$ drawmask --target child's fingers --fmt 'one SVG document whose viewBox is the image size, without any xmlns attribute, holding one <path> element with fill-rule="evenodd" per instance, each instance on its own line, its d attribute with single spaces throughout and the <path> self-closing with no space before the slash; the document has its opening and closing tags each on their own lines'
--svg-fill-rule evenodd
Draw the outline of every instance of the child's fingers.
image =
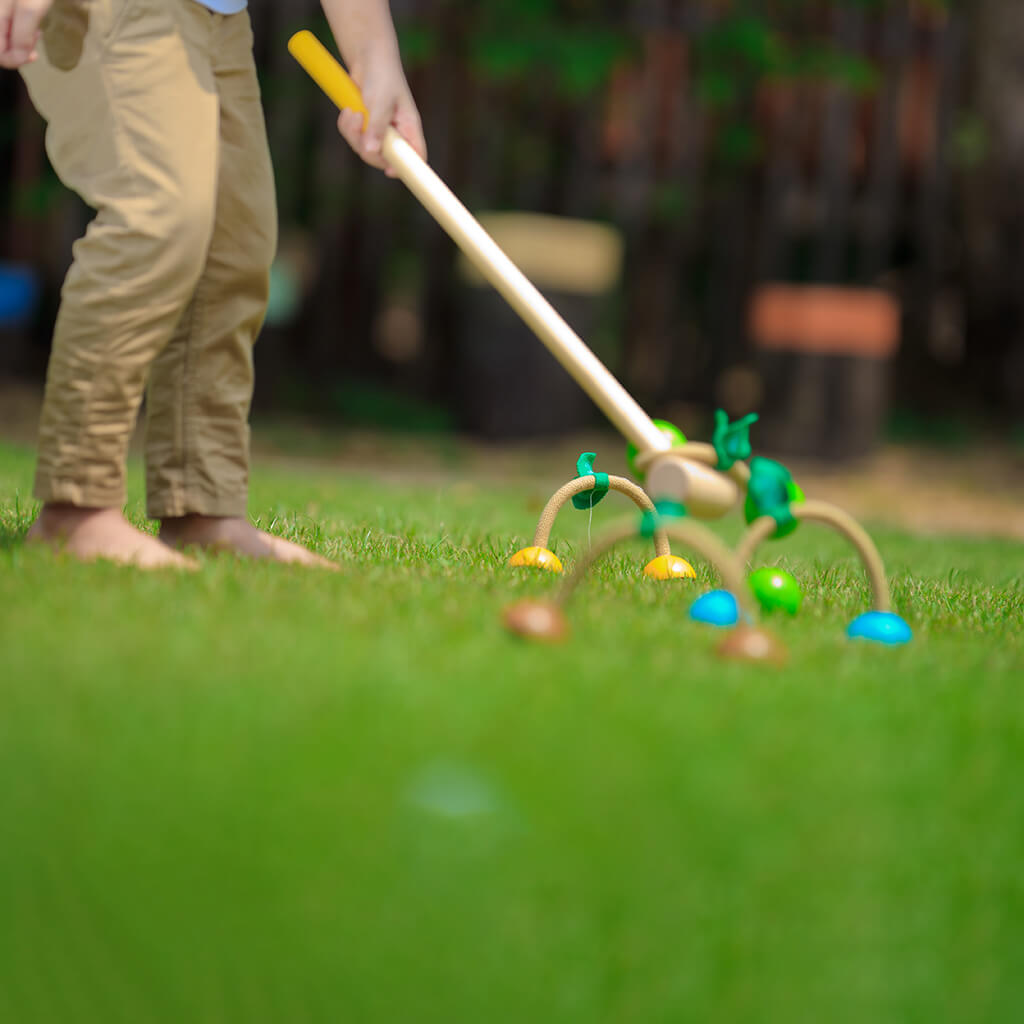
<svg viewBox="0 0 1024 1024">
<path fill-rule="evenodd" d="M 354 151 L 359 152 L 361 129 L 361 118 L 352 111 L 344 110 L 338 118 L 338 128 L 341 135 Z"/>
<path fill-rule="evenodd" d="M 8 46 L 10 32 L 14 6 L 14 0 L 0 0 L 0 58 L 6 53 Z"/>
<path fill-rule="evenodd" d="M 0 65 L 10 68 L 16 68 L 35 59 L 35 49 L 39 36 L 39 25 L 50 4 L 49 0 L 0 0 Z"/>
<path fill-rule="evenodd" d="M 369 165 L 383 170 L 391 177 L 395 176 L 394 170 L 389 166 L 383 156 L 383 143 L 387 132 L 392 125 L 425 161 L 426 149 L 420 118 L 414 102 L 407 92 L 396 94 L 389 89 L 384 94 L 387 98 L 383 100 L 377 98 L 381 93 L 369 83 L 363 87 L 363 98 L 369 113 L 364 127 L 364 116 L 348 109 L 342 112 L 338 120 L 339 131 L 355 152 Z"/>
<path fill-rule="evenodd" d="M 357 148 L 358 144 L 358 134 L 361 129 L 361 119 L 352 111 L 346 109 L 341 111 L 337 122 L 339 132 L 348 144 L 353 148 Z"/>
<path fill-rule="evenodd" d="M 366 151 L 366 137 L 363 127 L 363 115 L 351 110 L 344 110 L 338 118 L 338 127 L 341 134 L 358 156 L 371 165 L 378 168 L 383 168 L 383 161 L 379 152 L 375 153 Z"/>
<path fill-rule="evenodd" d="M 363 134 L 361 154 L 366 161 L 378 167 L 384 166 L 381 154 L 385 134 L 391 122 L 395 104 L 375 102 L 371 99 L 367 99 L 367 106 L 370 113 L 366 129 Z"/>
<path fill-rule="evenodd" d="M 37 58 L 37 51 L 33 48 L 29 50 L 14 49 L 0 50 L 0 68 L 15 70 L 27 64 L 33 63 Z"/>
<path fill-rule="evenodd" d="M 399 104 L 393 123 L 399 133 L 426 162 L 427 159 L 427 149 L 424 137 L 420 118 L 414 104 L 410 101 Z"/>
</svg>

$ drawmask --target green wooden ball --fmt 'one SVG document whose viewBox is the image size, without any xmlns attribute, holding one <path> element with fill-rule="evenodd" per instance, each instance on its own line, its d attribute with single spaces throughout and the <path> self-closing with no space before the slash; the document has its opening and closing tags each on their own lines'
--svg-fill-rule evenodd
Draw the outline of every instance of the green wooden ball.
<svg viewBox="0 0 1024 1024">
<path fill-rule="evenodd" d="M 680 429 L 670 422 L 654 418 L 653 423 L 671 442 L 672 446 L 679 446 L 685 444 L 687 439 Z M 627 463 L 633 476 L 642 481 L 644 477 L 643 472 L 639 470 L 635 462 L 638 450 L 635 444 L 629 443 L 626 450 Z"/>
<path fill-rule="evenodd" d="M 764 612 L 784 611 L 792 616 L 796 616 L 802 601 L 802 592 L 795 578 L 787 571 L 774 567 L 765 567 L 754 571 L 749 577 L 749 585 Z"/>
</svg>

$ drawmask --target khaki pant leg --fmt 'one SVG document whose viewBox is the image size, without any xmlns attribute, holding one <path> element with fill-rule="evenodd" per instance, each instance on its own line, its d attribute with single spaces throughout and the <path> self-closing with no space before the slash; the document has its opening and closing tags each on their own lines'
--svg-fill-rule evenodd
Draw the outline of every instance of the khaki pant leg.
<svg viewBox="0 0 1024 1024">
<path fill-rule="evenodd" d="M 57 0 L 44 29 L 39 61 L 22 71 L 32 99 L 47 122 L 47 151 L 59 177 L 97 211 L 83 238 L 76 242 L 55 328 L 41 422 L 36 497 L 87 506 L 117 506 L 124 502 L 124 459 L 149 367 L 170 339 L 193 293 L 202 269 L 212 229 L 216 174 L 218 103 L 209 60 L 200 59 L 201 46 L 184 38 L 188 26 L 176 4 L 158 0 Z"/>
<path fill-rule="evenodd" d="M 253 344 L 262 324 L 268 297 L 270 268 L 276 247 L 277 217 L 273 175 L 252 50 L 253 40 L 248 12 L 227 16 L 212 14 L 191 0 L 185 0 L 191 15 L 212 25 L 214 82 L 219 103 L 219 158 L 215 221 L 207 259 L 193 299 L 173 339 L 154 365 L 148 391 L 146 440 L 148 513 L 157 518 L 194 513 L 210 515 L 245 515 L 247 502 L 249 439 L 248 417 L 253 387 Z"/>
</svg>

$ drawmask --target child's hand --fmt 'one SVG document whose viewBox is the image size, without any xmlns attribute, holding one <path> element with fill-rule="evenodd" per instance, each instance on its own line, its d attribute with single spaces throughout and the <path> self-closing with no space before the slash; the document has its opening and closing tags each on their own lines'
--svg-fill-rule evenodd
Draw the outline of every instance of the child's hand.
<svg viewBox="0 0 1024 1024">
<path fill-rule="evenodd" d="M 390 176 L 396 176 L 382 156 L 382 142 L 387 129 L 391 125 L 426 160 L 426 148 L 419 114 L 397 57 L 388 54 L 367 63 L 365 67 L 353 64 L 352 77 L 360 89 L 369 114 L 365 132 L 362 115 L 350 110 L 343 111 L 338 121 L 339 131 L 357 154 L 370 165 L 384 170 Z"/>
<path fill-rule="evenodd" d="M 40 23 L 51 5 L 52 0 L 0 0 L 0 67 L 16 69 L 37 59 L 36 46 L 39 36 Z"/>
</svg>

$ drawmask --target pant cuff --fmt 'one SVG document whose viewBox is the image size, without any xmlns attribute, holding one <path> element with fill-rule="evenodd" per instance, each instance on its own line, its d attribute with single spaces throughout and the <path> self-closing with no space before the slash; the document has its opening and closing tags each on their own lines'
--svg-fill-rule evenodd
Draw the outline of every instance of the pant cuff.
<svg viewBox="0 0 1024 1024">
<path fill-rule="evenodd" d="M 210 494 L 194 491 L 184 492 L 151 493 L 147 495 L 147 515 L 154 519 L 176 518 L 192 514 L 222 517 L 243 517 L 247 514 L 248 494 Z"/>
<path fill-rule="evenodd" d="M 58 503 L 87 508 L 123 508 L 126 501 L 125 487 L 106 487 L 66 478 L 55 477 L 43 472 L 36 472 L 33 494 L 36 498 L 45 503 Z"/>
</svg>

